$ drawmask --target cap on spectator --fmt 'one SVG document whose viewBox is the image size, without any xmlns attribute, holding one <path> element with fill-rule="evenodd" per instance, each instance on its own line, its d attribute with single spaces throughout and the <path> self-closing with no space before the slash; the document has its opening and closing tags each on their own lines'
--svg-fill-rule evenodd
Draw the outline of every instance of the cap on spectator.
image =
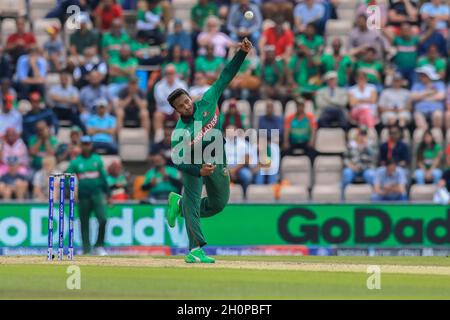
<svg viewBox="0 0 450 320">
<path fill-rule="evenodd" d="M 103 98 L 100 98 L 96 100 L 94 104 L 97 107 L 107 107 L 109 104 L 107 100 Z"/>
<path fill-rule="evenodd" d="M 182 20 L 178 18 L 177 17 L 174 21 L 174 26 L 182 26 L 183 24 Z"/>
<path fill-rule="evenodd" d="M 87 24 L 91 22 L 89 15 L 87 12 L 82 12 L 78 14 L 78 22 L 81 24 Z"/>
<path fill-rule="evenodd" d="M 7 157 L 6 161 L 7 165 L 14 165 L 18 164 L 18 157 L 16 156 L 9 156 L 11 157 Z"/>
<path fill-rule="evenodd" d="M 40 101 L 41 97 L 40 93 L 36 91 L 34 92 L 32 92 L 29 96 L 29 100 L 32 101 Z"/>
<path fill-rule="evenodd" d="M 82 136 L 80 140 L 81 142 L 81 143 L 85 144 L 89 144 L 92 143 L 92 139 L 89 135 L 86 135 Z"/>
<path fill-rule="evenodd" d="M 302 98 L 304 97 L 298 96 L 296 97 L 295 98 L 295 102 L 298 104 L 303 105 L 305 104 L 305 100 Z"/>
<path fill-rule="evenodd" d="M 71 133 L 81 133 L 82 131 L 80 127 L 75 125 L 71 127 Z"/>
<path fill-rule="evenodd" d="M 328 71 L 328 73 L 327 71 L 323 77 L 324 81 L 326 81 L 330 79 L 335 79 L 339 76 L 338 75 L 336 71 Z"/>
<path fill-rule="evenodd" d="M 46 32 L 50 35 L 58 34 L 60 32 L 60 28 L 58 26 L 54 25 L 49 27 L 46 29 Z"/>
<path fill-rule="evenodd" d="M 6 110 L 11 110 L 13 107 L 14 97 L 10 94 L 6 94 L 3 98 L 3 103 Z"/>
<path fill-rule="evenodd" d="M 435 81 L 435 80 L 439 80 L 439 76 L 436 72 L 434 67 L 430 65 L 424 65 L 424 66 L 417 68 L 416 71 L 417 73 L 426 75 L 429 79 Z"/>
</svg>

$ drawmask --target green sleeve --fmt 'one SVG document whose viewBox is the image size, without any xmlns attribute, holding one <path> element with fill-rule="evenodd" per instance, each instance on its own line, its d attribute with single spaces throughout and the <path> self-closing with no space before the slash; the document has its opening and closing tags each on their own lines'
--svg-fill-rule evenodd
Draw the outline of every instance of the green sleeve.
<svg viewBox="0 0 450 320">
<path fill-rule="evenodd" d="M 107 174 L 105 170 L 103 161 L 99 155 L 99 169 L 100 177 L 104 193 L 105 192 L 109 197 L 110 195 L 110 190 L 108 186 L 107 178 Z"/>
<path fill-rule="evenodd" d="M 225 89 L 235 76 L 239 70 L 247 54 L 245 51 L 239 50 L 234 56 L 232 60 L 228 63 L 221 73 L 219 77 L 205 94 L 201 100 L 202 104 L 210 108 L 212 112 L 215 110 L 218 101 L 220 97 Z"/>
<path fill-rule="evenodd" d="M 74 160 L 70 161 L 68 168 L 65 170 L 69 173 L 77 173 L 75 172 L 76 162 L 76 157 Z"/>
</svg>

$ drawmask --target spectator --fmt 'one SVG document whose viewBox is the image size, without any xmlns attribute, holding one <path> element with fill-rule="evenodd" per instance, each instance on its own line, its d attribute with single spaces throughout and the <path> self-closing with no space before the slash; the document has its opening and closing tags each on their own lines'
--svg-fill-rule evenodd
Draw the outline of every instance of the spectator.
<svg viewBox="0 0 450 320">
<path fill-rule="evenodd" d="M 237 107 L 237 102 L 234 98 L 230 100 L 228 106 L 228 110 L 224 113 L 220 113 L 223 118 L 223 127 L 225 128 L 231 125 L 236 129 L 246 129 L 246 119 L 245 115 L 240 113 Z"/>
<path fill-rule="evenodd" d="M 70 143 L 65 143 L 59 144 L 56 151 L 57 162 L 59 163 L 65 161 L 70 161 L 76 158 L 81 152 L 81 140 L 82 132 L 81 128 L 77 126 L 72 126 L 70 133 Z"/>
<path fill-rule="evenodd" d="M 275 47 L 271 45 L 267 45 L 263 48 L 264 54 L 264 59 L 261 59 L 261 62 L 258 66 L 256 72 L 261 80 L 260 93 L 261 98 L 268 98 L 275 99 L 283 101 L 287 100 L 287 95 L 286 78 L 284 70 L 284 65 L 283 61 L 276 59 L 276 54 Z"/>
<path fill-rule="evenodd" d="M 296 97 L 296 113 L 287 116 L 284 123 L 284 140 L 283 147 L 284 155 L 293 155 L 298 149 L 302 150 L 309 157 L 312 163 L 315 156 L 314 144 L 317 126 L 313 113 L 305 112 L 305 101 L 300 97 Z"/>
<path fill-rule="evenodd" d="M 133 56 L 137 58 L 139 65 L 147 66 L 160 65 L 162 64 L 166 55 L 166 51 L 164 50 L 159 52 L 155 52 L 148 43 L 141 33 L 136 34 L 136 39 L 132 42 L 130 46 Z"/>
<path fill-rule="evenodd" d="M 7 38 L 5 51 L 12 57 L 12 63 L 16 64 L 20 56 L 26 54 L 29 50 L 37 45 L 36 36 L 31 32 L 26 32 L 26 20 L 22 17 L 17 17 L 16 20 L 16 32 L 12 34 Z"/>
<path fill-rule="evenodd" d="M 79 28 L 75 32 L 70 35 L 70 41 L 69 39 L 70 47 L 69 46 L 70 60 L 75 66 L 79 65 L 84 61 L 82 57 L 83 54 L 87 48 L 96 47 L 99 42 L 99 35 L 96 31 L 92 29 L 90 19 L 88 13 L 82 11 L 78 16 Z"/>
<path fill-rule="evenodd" d="M 55 85 L 50 88 L 47 97 L 49 107 L 50 106 L 57 117 L 60 120 L 70 121 L 71 125 L 76 125 L 82 128 L 84 127 L 80 120 L 79 95 L 79 90 L 74 86 L 70 84 L 70 80 L 71 74 L 66 70 L 62 70 L 60 73 L 60 84 Z"/>
<path fill-rule="evenodd" d="M 49 39 L 45 42 L 43 46 L 45 59 L 49 62 L 49 72 L 56 72 L 60 70 L 65 63 L 65 48 L 60 35 L 60 28 L 57 26 L 51 26 L 46 30 L 48 35 L 49 35 Z"/>
<path fill-rule="evenodd" d="M 325 16 L 325 8 L 323 4 L 318 1 L 314 0 L 304 0 L 303 2 L 296 5 L 294 9 L 294 21 L 297 32 L 304 33 L 307 24 L 312 23 L 318 24 Z"/>
<path fill-rule="evenodd" d="M 339 87 L 348 88 L 350 84 L 350 81 L 353 70 L 353 62 L 351 57 L 343 52 L 342 47 L 342 41 L 338 36 L 332 40 L 331 45 L 332 53 L 324 53 L 321 57 L 321 67 L 324 72 L 337 71 L 338 80 L 337 81 Z"/>
<path fill-rule="evenodd" d="M 364 71 L 360 70 L 357 74 L 356 84 L 350 88 L 349 92 L 349 96 L 350 114 L 351 118 L 357 125 L 361 125 L 366 126 L 370 128 L 374 128 L 376 121 L 376 116 L 377 90 L 375 86 L 368 83 L 367 79 L 367 75 Z"/>
<path fill-rule="evenodd" d="M 251 146 L 245 138 L 244 130 L 236 130 L 237 128 L 231 124 L 228 127 L 224 127 L 227 133 L 226 135 L 225 152 L 230 175 L 231 182 L 240 184 L 242 186 L 244 199 L 246 199 L 248 186 L 253 182 L 253 178 L 258 169 L 257 164 L 257 156 L 256 149 Z"/>
<path fill-rule="evenodd" d="M 146 38 L 147 42 L 152 45 L 159 45 L 163 43 L 165 39 L 164 40 L 163 28 L 164 30 L 163 19 L 163 10 L 160 4 L 160 1 L 148 0 L 142 2 L 142 8 L 139 8 L 137 12 L 137 18 L 136 27 L 138 34 Z"/>
<path fill-rule="evenodd" d="M 395 48 L 397 52 L 395 56 L 393 61 L 397 69 L 397 71 L 401 73 L 404 78 L 408 80 L 410 87 L 413 84 L 418 54 L 417 53 L 420 40 L 418 36 L 412 34 L 412 30 L 411 25 L 407 22 L 402 22 L 400 28 L 399 35 L 394 37 L 392 43 Z M 404 0 L 409 1 L 411 0 Z"/>
<path fill-rule="evenodd" d="M 174 24 L 174 31 L 168 35 L 167 40 L 167 45 L 169 50 L 172 50 L 175 45 L 177 45 L 180 47 L 182 56 L 185 58 L 191 57 L 192 45 L 192 40 L 190 36 L 187 31 L 183 29 L 183 24 L 181 19 L 175 19 Z"/>
<path fill-rule="evenodd" d="M 117 131 L 124 127 L 129 127 L 136 128 L 142 127 L 150 134 L 150 119 L 149 117 L 147 100 L 143 91 L 139 89 L 137 77 L 131 77 L 127 85 L 119 94 L 119 98 L 115 112 L 117 119 Z"/>
<path fill-rule="evenodd" d="M 438 73 L 440 81 L 445 81 L 446 75 L 446 73 L 447 63 L 445 59 L 439 56 L 439 54 L 438 49 L 436 45 L 432 44 L 428 48 L 426 55 L 421 57 L 418 61 L 417 64 L 418 67 L 422 67 L 426 65 L 430 65 L 434 67 L 435 71 Z"/>
<path fill-rule="evenodd" d="M 272 185 L 277 183 L 279 179 L 280 157 L 281 159 L 280 149 L 277 137 L 273 136 L 272 140 L 264 135 L 259 136 L 257 147 L 258 146 L 257 154 L 258 162 L 257 169 L 254 175 L 254 183 L 258 185 L 267 184 Z"/>
<path fill-rule="evenodd" d="M 164 135 L 163 132 L 164 123 L 168 121 L 174 122 L 178 120 L 178 116 L 167 100 L 167 98 L 172 91 L 178 88 L 182 88 L 187 90 L 187 86 L 185 82 L 179 79 L 176 75 L 176 68 L 170 64 L 165 67 L 164 72 L 164 77 L 160 81 L 155 84 L 154 92 L 154 96 L 156 103 L 156 110 L 154 114 L 153 125 L 155 133 L 154 139 L 156 143 L 162 140 Z"/>
<path fill-rule="evenodd" d="M 94 14 L 95 18 L 95 22 L 96 28 L 104 32 L 110 30 L 115 20 L 123 20 L 123 14 L 121 6 L 114 1 L 116 0 L 100 0 L 100 1 L 95 10 Z"/>
<path fill-rule="evenodd" d="M 444 103 L 445 95 L 445 84 L 441 81 L 439 81 L 439 75 L 437 74 L 432 66 L 427 65 L 416 69 L 418 75 L 419 81 L 412 86 L 411 100 L 414 105 L 414 115 L 416 126 L 424 129 L 428 128 L 428 120 L 430 120 L 433 127 L 442 128 L 443 122 Z"/>
<path fill-rule="evenodd" d="M 29 54 L 22 55 L 17 62 L 16 74 L 17 82 L 17 88 L 19 99 L 26 99 L 31 91 L 38 91 L 43 97 L 45 94 L 45 79 L 47 72 L 48 67 L 47 62 L 43 56 L 42 56 L 38 47 L 35 46 L 30 48 Z"/>
<path fill-rule="evenodd" d="M 104 60 L 108 61 L 109 59 L 118 57 L 120 53 L 120 50 L 123 44 L 130 44 L 131 40 L 128 34 L 123 27 L 123 21 L 120 19 L 116 19 L 112 21 L 111 32 L 105 32 L 102 36 L 101 44 L 100 46 Z"/>
<path fill-rule="evenodd" d="M 419 31 L 418 26 L 418 16 L 419 18 L 418 9 L 418 0 L 401 0 L 399 1 L 390 1 L 388 12 L 388 30 L 391 35 L 399 34 L 403 24 L 406 23 L 411 24 L 413 27 L 412 33 L 416 35 Z"/>
<path fill-rule="evenodd" d="M 89 76 L 91 72 L 95 71 L 99 73 L 101 83 L 106 81 L 105 80 L 108 74 L 108 66 L 107 62 L 102 59 L 98 54 L 96 47 L 89 47 L 84 50 L 83 62 L 74 70 L 73 75 L 77 87 L 80 89 L 89 84 Z"/>
<path fill-rule="evenodd" d="M 7 159 L 8 170 L 5 174 L 0 177 L 0 196 L 5 200 L 9 200 L 13 198 L 13 197 L 17 200 L 22 200 L 26 198 L 28 190 L 28 183 L 26 177 L 18 172 L 19 167 L 18 158 L 12 157 Z"/>
<path fill-rule="evenodd" d="M 150 149 L 151 153 L 149 158 L 152 163 L 154 162 L 154 159 L 153 159 L 155 155 L 161 155 L 165 158 L 166 162 L 167 165 L 172 166 L 173 166 L 173 164 L 171 154 L 172 150 L 171 145 L 172 128 L 165 127 L 164 130 L 164 136 L 163 140 L 159 142 L 152 145 Z"/>
<path fill-rule="evenodd" d="M 409 107 L 410 91 L 403 88 L 404 79 L 400 73 L 394 73 L 393 82 L 391 87 L 384 90 L 381 94 L 379 102 L 379 108 L 378 108 L 382 124 L 385 126 L 389 126 L 397 124 L 402 128 L 404 128 L 411 122 L 412 116 Z"/>
<path fill-rule="evenodd" d="M 296 94 L 301 94 L 309 96 L 313 95 L 315 91 L 319 89 L 321 85 L 320 68 L 320 58 L 314 56 L 310 50 L 305 46 L 301 44 L 297 44 L 297 55 L 293 55 L 287 65 L 287 72 L 289 92 Z"/>
<path fill-rule="evenodd" d="M 117 97 L 119 92 L 127 86 L 127 83 L 130 77 L 135 75 L 136 69 L 138 65 L 138 60 L 134 57 L 132 55 L 130 48 L 128 44 L 122 44 L 119 56 L 110 58 L 109 63 L 109 67 L 110 83 L 108 88 L 111 97 Z"/>
<path fill-rule="evenodd" d="M 108 101 L 104 99 L 98 99 L 95 103 L 96 110 L 96 114 L 89 115 L 86 122 L 87 132 L 92 137 L 93 147 L 95 152 L 102 154 L 117 154 L 117 145 L 115 140 L 115 136 L 117 132 L 117 124 L 115 116 L 110 115 L 107 109 L 109 105 Z"/>
<path fill-rule="evenodd" d="M 231 38 L 236 42 L 240 42 L 243 38 L 247 37 L 252 43 L 257 43 L 259 39 L 261 34 L 262 20 L 262 16 L 259 8 L 256 4 L 251 4 L 249 0 L 240 0 L 235 3 L 231 5 L 230 11 L 228 16 L 227 27 L 230 33 Z M 246 19 L 243 14 L 247 11 L 251 11 L 254 15 L 252 19 Z"/>
<path fill-rule="evenodd" d="M 48 177 L 54 172 L 56 168 L 56 161 L 54 156 L 48 156 L 42 159 L 42 168 L 35 173 L 33 177 L 33 199 L 40 201 L 48 201 L 48 190 L 49 192 Z"/>
<path fill-rule="evenodd" d="M 317 34 L 316 27 L 314 23 L 308 23 L 305 28 L 305 32 L 296 36 L 295 41 L 297 45 L 303 45 L 308 48 L 312 55 L 321 55 L 324 48 L 324 38 Z"/>
<path fill-rule="evenodd" d="M 13 128 L 8 128 L 1 144 L 0 145 L 0 177 L 8 171 L 8 167 L 7 162 L 8 158 L 14 157 L 17 159 L 18 165 L 17 171 L 24 176 L 28 175 L 29 171 L 29 163 L 28 150 L 25 144 L 21 138 L 18 132 Z"/>
<path fill-rule="evenodd" d="M 110 102 L 111 100 L 108 90 L 106 86 L 102 84 L 103 76 L 101 73 L 95 70 L 96 71 L 91 71 L 87 77 L 89 84 L 83 87 L 80 92 L 80 101 L 82 108 L 82 112 L 81 119 L 85 122 L 87 114 L 94 112 L 95 102 L 98 98 L 105 99 Z"/>
<path fill-rule="evenodd" d="M 22 134 L 22 115 L 17 110 L 13 108 L 13 98 L 10 94 L 6 94 L 8 95 L 2 96 L 1 104 L 2 108 L 2 113 L 0 113 L 0 139 L 5 135 L 8 128 L 14 128 L 17 133 Z"/>
<path fill-rule="evenodd" d="M 218 16 L 219 12 L 218 13 L 218 8 L 215 1 L 205 0 L 198 0 L 197 2 L 191 9 L 190 19 L 192 32 L 192 39 L 193 51 L 195 54 L 198 50 L 197 45 L 197 37 L 205 28 L 206 21 L 208 17 L 213 16 Z"/>
<path fill-rule="evenodd" d="M 150 190 L 150 196 L 149 194 L 151 200 L 166 200 L 170 192 L 175 192 L 180 193 L 182 185 L 181 179 L 181 175 L 179 171 L 173 167 L 167 165 L 165 158 L 160 154 L 158 154 L 153 156 L 153 168 L 147 171 L 145 175 L 144 182 L 142 186 L 142 190 Z"/>
<path fill-rule="evenodd" d="M 450 82 L 447 89 L 446 106 L 447 106 L 445 115 L 446 119 L 446 127 L 448 131 L 450 128 Z"/>
<path fill-rule="evenodd" d="M 368 19 L 368 27 L 371 29 L 381 29 L 383 33 L 386 31 L 386 24 L 388 16 L 387 5 L 387 1 L 383 0 L 364 0 L 360 1 L 359 5 L 357 5 L 355 13 L 359 15 L 363 14 L 368 16 L 371 15 L 375 16 L 375 14 L 377 15 L 375 19 Z M 376 11 L 372 8 L 376 5 Z"/>
<path fill-rule="evenodd" d="M 441 162 L 443 153 L 442 148 L 440 144 L 436 142 L 430 130 L 427 130 L 424 134 L 421 142 L 417 151 L 417 168 L 414 174 L 416 183 L 422 185 L 428 182 L 438 183 L 442 175 L 442 171 L 439 167 Z"/>
<path fill-rule="evenodd" d="M 23 130 L 22 134 L 24 139 L 27 143 L 31 136 L 37 133 L 37 125 L 39 121 L 44 121 L 49 128 L 50 126 L 55 133 L 58 129 L 58 119 L 50 108 L 41 106 L 41 95 L 37 92 L 31 93 L 29 98 L 31 106 L 31 110 L 23 116 L 23 120 L 22 124 L 23 126 Z"/>
<path fill-rule="evenodd" d="M 128 182 L 121 163 L 120 161 L 114 161 L 108 166 L 107 171 L 108 175 L 107 178 L 107 182 L 109 190 L 110 197 L 112 201 L 116 202 L 125 201 L 129 199 L 128 192 Z"/>
<path fill-rule="evenodd" d="M 406 201 L 407 199 L 406 190 L 407 180 L 405 172 L 402 168 L 398 167 L 394 160 L 389 160 L 385 166 L 378 169 L 374 181 L 374 193 L 372 196 L 372 201 Z"/>
<path fill-rule="evenodd" d="M 274 48 L 275 58 L 281 58 L 286 61 L 292 56 L 294 41 L 294 35 L 292 31 L 288 28 L 284 28 L 284 18 L 278 15 L 274 17 L 274 21 L 275 25 L 264 30 L 264 31 L 259 42 L 259 46 L 261 57 L 261 61 L 264 61 L 266 58 L 266 47 Z"/>
<path fill-rule="evenodd" d="M 189 89 L 189 93 L 193 102 L 199 100 L 210 87 L 208 80 L 205 73 L 201 72 L 196 72 L 194 78 L 194 85 Z"/>
<path fill-rule="evenodd" d="M 344 193 L 347 186 L 352 183 L 357 182 L 363 182 L 372 185 L 374 181 L 376 160 L 376 150 L 369 144 L 366 129 L 360 128 L 358 132 L 355 140 L 349 141 L 347 150 L 344 156 L 344 163 L 345 167 L 342 173 L 342 198 L 344 198 Z"/>
<path fill-rule="evenodd" d="M 198 56 L 195 60 L 195 68 L 196 72 L 201 72 L 205 73 L 209 84 L 212 84 L 218 77 L 220 73 L 224 66 L 225 60 L 223 57 L 215 56 L 214 52 L 215 52 L 213 44 L 206 44 L 206 51 L 205 55 Z"/>
<path fill-rule="evenodd" d="M 31 168 L 36 171 L 42 168 L 42 159 L 47 156 L 55 156 L 57 144 L 58 144 L 57 139 L 54 135 L 52 135 L 48 126 L 46 122 L 41 120 L 36 125 L 36 134 L 31 136 L 28 143 L 29 147 L 29 153 L 32 158 L 31 161 Z"/>
<path fill-rule="evenodd" d="M 260 130 L 267 130 L 267 138 L 270 139 L 272 134 L 271 130 L 277 130 L 279 137 L 283 137 L 283 120 L 281 116 L 275 114 L 274 109 L 274 102 L 271 100 L 266 100 L 266 114 L 259 117 L 258 128 Z"/>
<path fill-rule="evenodd" d="M 188 62 L 187 62 L 182 54 L 182 51 L 180 46 L 178 45 L 174 45 L 169 51 L 169 55 L 167 59 L 167 63 L 173 64 L 175 68 L 179 78 L 184 81 L 188 82 L 190 79 L 191 74 L 190 73 L 190 66 Z M 164 63 L 163 67 L 166 65 Z"/>
<path fill-rule="evenodd" d="M 380 165 L 385 166 L 389 161 L 393 160 L 398 165 L 403 168 L 408 168 L 410 161 L 410 155 L 408 146 L 402 141 L 402 132 L 398 126 L 393 126 L 389 128 L 389 135 L 388 140 L 384 143 L 380 145 L 379 152 Z"/>
<path fill-rule="evenodd" d="M 376 60 L 376 51 L 374 47 L 368 46 L 363 52 L 362 59 L 358 60 L 355 65 L 355 71 L 357 72 L 360 70 L 364 71 L 366 74 L 368 82 L 376 86 L 379 92 L 382 90 L 383 72 L 384 67 L 382 62 Z"/>
<path fill-rule="evenodd" d="M 217 17 L 213 16 L 209 16 L 206 21 L 206 25 L 203 32 L 198 35 L 197 42 L 200 47 L 199 54 L 201 55 L 205 54 L 205 48 L 208 44 L 212 44 L 214 49 L 214 55 L 225 59 L 226 53 L 228 48 L 234 46 L 234 42 L 230 37 L 219 30 L 220 26 L 220 21 Z"/>
<path fill-rule="evenodd" d="M 428 2 L 424 3 L 420 9 L 420 14 L 423 21 L 430 17 L 436 18 L 436 24 L 435 29 L 440 32 L 441 32 L 444 37 L 447 37 L 448 33 L 448 23 L 450 16 L 450 9 L 447 3 L 440 0 L 431 0 Z"/>
<path fill-rule="evenodd" d="M 5 53 L 2 46 L 0 44 L 0 79 L 11 79 L 13 74 L 13 68 L 12 64 L 13 64 L 9 55 Z"/>
<path fill-rule="evenodd" d="M 14 100 L 12 101 L 13 105 L 14 105 L 17 100 L 17 93 L 11 84 L 11 80 L 7 78 L 1 78 L 0 81 L 0 99 L 4 99 L 2 98 L 10 94 L 10 99 Z"/>
<path fill-rule="evenodd" d="M 436 18 L 430 17 L 425 20 L 425 27 L 421 34 L 421 39 L 418 51 L 418 55 L 420 56 L 424 55 L 427 51 L 429 46 L 433 44 L 437 46 L 440 56 L 446 56 L 447 54 L 446 41 L 444 36 L 440 32 L 435 30 L 436 24 Z"/>
<path fill-rule="evenodd" d="M 388 47 L 388 43 L 386 39 L 378 30 L 374 29 L 369 29 L 367 25 L 367 18 L 363 13 L 356 18 L 356 26 L 351 31 L 349 36 L 348 47 L 349 53 L 353 55 L 355 51 L 356 52 L 360 52 L 366 47 L 370 45 L 374 47 L 376 51 L 376 60 L 383 60 Z"/>
<path fill-rule="evenodd" d="M 326 128 L 333 127 L 339 127 L 347 130 L 348 124 L 346 110 L 348 102 L 348 95 L 346 90 L 338 87 L 338 74 L 334 71 L 329 71 L 323 76 L 324 80 L 327 84 L 327 86 L 318 90 L 315 97 L 316 107 L 319 114 L 318 126 Z"/>
</svg>

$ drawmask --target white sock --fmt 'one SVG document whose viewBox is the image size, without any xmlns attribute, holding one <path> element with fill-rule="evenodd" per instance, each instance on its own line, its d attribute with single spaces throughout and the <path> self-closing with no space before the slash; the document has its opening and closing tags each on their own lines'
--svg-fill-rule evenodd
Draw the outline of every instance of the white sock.
<svg viewBox="0 0 450 320">
<path fill-rule="evenodd" d="M 191 248 L 191 252 L 196 251 L 194 250 L 200 249 L 200 247 L 196 247 L 192 249 Z"/>
</svg>

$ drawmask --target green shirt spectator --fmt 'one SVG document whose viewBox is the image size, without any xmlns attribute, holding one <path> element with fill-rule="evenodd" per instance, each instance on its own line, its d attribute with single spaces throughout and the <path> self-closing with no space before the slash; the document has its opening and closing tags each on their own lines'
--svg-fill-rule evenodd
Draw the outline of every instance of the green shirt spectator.
<svg viewBox="0 0 450 320">
<path fill-rule="evenodd" d="M 411 69 L 416 67 L 417 57 L 417 50 L 419 42 L 419 37 L 415 36 L 407 37 L 396 36 L 393 41 L 393 45 L 397 48 L 397 53 L 394 58 L 394 64 L 400 68 Z"/>
<path fill-rule="evenodd" d="M 181 174 L 176 168 L 169 166 L 165 165 L 165 159 L 159 154 L 154 156 L 154 161 L 158 163 L 145 174 L 144 182 L 142 188 L 144 190 L 150 190 L 150 197 L 157 199 L 166 199 L 168 194 L 171 192 L 179 192 L 181 183 Z"/>
<path fill-rule="evenodd" d="M 211 73 L 219 72 L 223 68 L 225 61 L 223 58 L 219 57 L 215 57 L 209 58 L 205 56 L 198 56 L 195 60 L 195 68 L 196 72 L 200 72 Z"/>
<path fill-rule="evenodd" d="M 124 44 L 131 44 L 132 42 L 131 38 L 129 36 L 126 32 L 122 32 L 118 35 L 114 35 L 110 32 L 106 32 L 102 37 L 101 46 L 101 50 L 109 56 L 109 58 L 115 58 L 119 56 L 120 49 L 123 43 Z"/>
<path fill-rule="evenodd" d="M 324 40 L 322 36 L 318 35 L 313 35 L 312 37 L 308 37 L 304 34 L 299 34 L 301 35 L 296 36 L 295 41 L 296 45 L 300 45 L 301 44 L 305 46 L 310 50 L 312 54 L 316 54 L 320 53 L 324 45 Z"/>
<path fill-rule="evenodd" d="M 288 65 L 288 69 L 292 73 L 293 81 L 300 87 L 296 90 L 302 93 L 311 92 L 315 91 L 320 88 L 320 79 L 319 68 L 316 66 L 310 66 L 310 64 L 307 57 L 295 55 L 290 59 Z"/>
<path fill-rule="evenodd" d="M 109 64 L 110 68 L 113 66 L 115 66 L 121 69 L 123 69 L 134 68 L 138 66 L 138 61 L 136 58 L 132 57 L 128 57 L 127 59 L 123 59 L 123 58 L 119 56 L 120 57 L 114 57 L 109 60 Z M 116 75 L 111 77 L 111 83 L 115 83 L 119 84 L 123 83 L 127 83 L 129 78 L 127 75 Z"/>
<path fill-rule="evenodd" d="M 321 62 L 322 68 L 324 73 L 331 71 L 337 71 L 338 79 L 338 87 L 347 87 L 349 84 L 349 74 L 353 68 L 353 62 L 349 55 L 344 55 L 337 60 L 333 54 L 323 54 L 321 57 Z"/>
<path fill-rule="evenodd" d="M 356 62 L 355 69 L 356 72 L 362 69 L 366 72 L 368 82 L 372 84 L 380 84 L 381 82 L 381 76 L 383 72 L 383 65 L 381 62 L 377 61 L 370 62 L 362 61 L 361 60 Z"/>
<path fill-rule="evenodd" d="M 31 162 L 31 167 L 36 170 L 42 169 L 42 159 L 49 155 L 54 155 L 54 151 L 56 150 L 58 143 L 57 139 L 54 135 L 50 135 L 45 138 L 39 132 L 39 125 L 37 126 L 38 134 L 31 136 L 28 143 L 32 157 Z"/>
<path fill-rule="evenodd" d="M 191 17 L 192 25 L 194 30 L 199 31 L 204 28 L 205 21 L 208 16 L 213 15 L 218 16 L 218 9 L 215 1 L 199 0 L 198 3 L 193 6 L 191 10 Z"/>
<path fill-rule="evenodd" d="M 258 64 L 255 71 L 255 75 L 261 78 L 265 84 L 272 85 L 276 85 L 280 80 L 283 73 L 283 63 L 282 59 L 277 61 L 273 61 L 272 63 L 267 63 L 263 65 L 264 64 L 258 63 Z"/>
<path fill-rule="evenodd" d="M 421 67 L 427 65 L 432 65 L 437 73 L 440 73 L 446 70 L 447 63 L 446 62 L 444 58 L 437 57 L 434 61 L 432 61 L 426 56 L 422 56 L 424 57 L 419 58 L 417 65 L 419 67 Z"/>
</svg>

